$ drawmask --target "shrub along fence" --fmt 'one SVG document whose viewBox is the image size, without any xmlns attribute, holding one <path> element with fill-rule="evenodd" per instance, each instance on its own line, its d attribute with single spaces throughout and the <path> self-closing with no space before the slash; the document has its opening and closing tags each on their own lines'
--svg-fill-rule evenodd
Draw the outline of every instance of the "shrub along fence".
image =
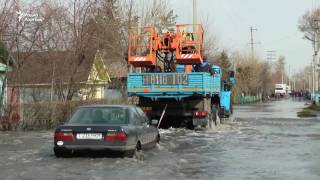
<svg viewBox="0 0 320 180">
<path fill-rule="evenodd" d="M 130 104 L 133 102 L 126 100 L 119 100 L 121 99 L 113 100 L 104 99 L 100 100 L 81 101 L 51 102 L 40 102 L 24 104 L 19 105 L 21 109 L 20 112 L 20 118 L 19 122 L 11 122 L 16 124 L 13 126 L 11 126 L 9 121 L 0 121 L 0 130 L 11 130 L 15 129 L 28 130 L 40 130 L 51 129 L 63 123 L 70 118 L 72 114 L 79 106 L 93 104 Z M 15 127 L 11 129 L 10 127 Z M 5 122 L 5 125 L 2 123 Z"/>
</svg>

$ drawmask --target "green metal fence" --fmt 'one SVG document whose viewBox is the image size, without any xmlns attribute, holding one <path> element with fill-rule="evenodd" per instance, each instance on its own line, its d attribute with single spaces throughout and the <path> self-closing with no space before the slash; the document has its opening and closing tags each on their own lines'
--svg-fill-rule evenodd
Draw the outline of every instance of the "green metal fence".
<svg viewBox="0 0 320 180">
<path fill-rule="evenodd" d="M 240 96 L 239 99 L 239 103 L 242 104 L 247 104 L 254 103 L 260 101 L 261 101 L 261 96 Z"/>
</svg>

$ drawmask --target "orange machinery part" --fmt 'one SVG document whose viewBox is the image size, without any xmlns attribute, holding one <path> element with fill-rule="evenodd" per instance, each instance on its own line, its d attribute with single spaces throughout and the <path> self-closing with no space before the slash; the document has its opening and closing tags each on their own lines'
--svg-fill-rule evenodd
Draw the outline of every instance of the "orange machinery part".
<svg viewBox="0 0 320 180">
<path fill-rule="evenodd" d="M 185 72 L 188 73 L 192 72 L 192 66 L 190 65 L 185 65 Z"/>
<path fill-rule="evenodd" d="M 177 33 L 176 31 L 177 36 L 177 40 L 178 44 L 176 50 L 176 59 L 177 63 L 182 64 L 189 65 L 202 63 L 203 42 L 203 34 L 204 32 L 202 26 L 199 24 L 180 24 L 182 25 L 177 25 Z M 187 32 L 186 30 L 186 32 L 183 30 L 188 28 L 191 28 L 196 30 L 196 32 L 191 31 Z"/>
<path fill-rule="evenodd" d="M 137 49 L 142 47 L 139 38 L 138 31 L 129 32 L 128 60 L 131 65 L 136 66 L 155 66 L 157 58 L 156 57 L 156 52 L 159 51 L 164 52 L 175 51 L 176 55 L 176 63 L 179 64 L 189 65 L 198 64 L 202 62 L 203 47 L 203 27 L 199 24 L 183 24 L 175 26 L 177 27 L 176 33 L 167 32 L 163 34 L 160 38 L 155 30 L 155 28 L 151 26 L 144 26 L 143 31 L 148 33 L 148 45 L 144 46 L 146 50 L 144 54 L 138 53 Z M 191 28 L 196 29 L 196 32 L 186 32 L 183 30 L 188 28 L 191 29 Z M 185 71 L 190 73 L 191 69 L 191 66 L 186 66 Z M 186 34 L 192 36 L 192 38 L 186 38 Z M 194 40 L 194 36 L 196 37 Z"/>
<path fill-rule="evenodd" d="M 136 67 L 151 66 L 155 66 L 156 64 L 156 52 L 158 48 L 158 43 L 159 39 L 155 31 L 154 27 L 150 26 L 146 26 L 141 29 L 140 30 L 144 32 L 146 35 L 138 35 L 138 32 L 139 28 L 131 28 L 129 31 L 129 36 L 128 40 L 129 44 L 128 49 L 128 62 L 134 66 Z M 143 45 L 143 43 L 139 44 L 139 40 L 144 42 L 146 37 L 147 37 L 148 43 L 147 45 Z M 139 51 L 140 53 L 137 52 Z"/>
</svg>

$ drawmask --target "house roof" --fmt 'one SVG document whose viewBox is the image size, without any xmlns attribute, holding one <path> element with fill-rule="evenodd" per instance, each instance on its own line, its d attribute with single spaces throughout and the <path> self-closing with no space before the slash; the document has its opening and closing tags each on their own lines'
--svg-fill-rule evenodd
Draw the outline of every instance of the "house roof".
<svg viewBox="0 0 320 180">
<path fill-rule="evenodd" d="M 67 52 L 40 52 L 26 53 L 14 54 L 16 60 L 18 65 L 14 71 L 8 73 L 8 85 L 47 85 L 52 83 L 52 79 L 56 83 L 69 83 L 72 76 L 75 83 L 79 83 L 86 82 L 92 66 L 94 60 L 95 54 L 93 51 L 85 54 L 82 57 L 78 58 L 75 56 L 74 52 L 69 51 Z"/>
</svg>

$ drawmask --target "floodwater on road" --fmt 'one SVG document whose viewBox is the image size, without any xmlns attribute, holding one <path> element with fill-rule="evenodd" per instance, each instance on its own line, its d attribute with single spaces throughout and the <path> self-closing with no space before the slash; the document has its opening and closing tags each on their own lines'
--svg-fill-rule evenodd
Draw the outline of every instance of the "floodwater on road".
<svg viewBox="0 0 320 180">
<path fill-rule="evenodd" d="M 214 131 L 194 131 L 182 129 L 171 129 L 161 130 L 161 143 L 154 149 L 144 152 L 144 160 L 138 160 L 130 158 L 111 158 L 105 157 L 95 158 L 89 157 L 55 158 L 52 151 L 52 132 L 47 131 L 39 132 L 0 132 L 0 179 L 83 179 L 117 179 L 121 180 L 128 179 L 146 180 L 175 179 L 215 179 L 219 180 L 260 179 L 298 180 L 303 179 L 309 180 L 320 179 L 320 119 L 299 119 L 295 113 L 304 107 L 304 102 L 288 100 L 275 101 L 253 105 L 236 106 L 234 116 L 231 121 L 226 122 Z"/>
</svg>

